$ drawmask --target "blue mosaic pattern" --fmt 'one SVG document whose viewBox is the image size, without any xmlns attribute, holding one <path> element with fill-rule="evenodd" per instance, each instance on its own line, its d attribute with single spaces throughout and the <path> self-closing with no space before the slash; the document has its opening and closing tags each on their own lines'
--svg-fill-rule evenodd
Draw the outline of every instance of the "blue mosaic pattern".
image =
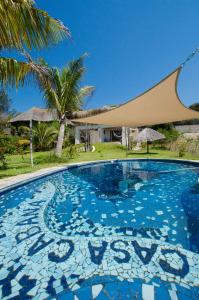
<svg viewBox="0 0 199 300">
<path fill-rule="evenodd" d="M 25 185 L 0 196 L 0 299 L 85 299 L 117 299 L 172 300 L 199 299 L 199 197 L 198 170 L 197 164 L 138 160 L 101 163 L 70 169 Z"/>
</svg>

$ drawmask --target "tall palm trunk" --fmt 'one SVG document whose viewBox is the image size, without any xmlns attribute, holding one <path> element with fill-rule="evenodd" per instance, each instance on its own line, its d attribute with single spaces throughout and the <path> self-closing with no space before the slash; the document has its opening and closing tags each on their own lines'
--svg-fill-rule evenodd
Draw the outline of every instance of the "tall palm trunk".
<svg viewBox="0 0 199 300">
<path fill-rule="evenodd" d="M 65 119 L 62 121 L 61 122 L 59 131 L 58 138 L 56 146 L 55 154 L 57 157 L 61 157 L 62 153 L 62 149 L 64 140 L 65 126 Z"/>
</svg>

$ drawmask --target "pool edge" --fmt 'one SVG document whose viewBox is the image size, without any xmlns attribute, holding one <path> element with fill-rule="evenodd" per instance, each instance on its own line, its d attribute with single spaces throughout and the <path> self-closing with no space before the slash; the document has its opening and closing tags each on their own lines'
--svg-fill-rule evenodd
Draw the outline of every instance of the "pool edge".
<svg viewBox="0 0 199 300">
<path fill-rule="evenodd" d="M 162 161 L 179 162 L 194 163 L 199 164 L 199 160 L 176 159 L 164 158 L 121 158 L 123 159 L 118 158 L 116 159 L 99 160 L 93 161 L 80 162 L 76 163 L 68 164 L 62 166 L 52 167 L 52 170 L 47 170 L 50 168 L 46 168 L 38 170 L 34 172 L 27 173 L 14 176 L 11 176 L 5 179 L 0 179 L 0 195 L 1 195 L 24 185 L 28 183 L 30 183 L 42 178 L 59 173 L 71 168 L 78 167 L 84 165 L 89 165 L 106 162 L 111 162 L 135 160 L 148 160 L 155 161 L 153 160 Z M 1 181 L 6 180 L 4 181 L 9 181 L 9 179 L 14 179 L 14 183 L 8 183 L 4 185 L 6 186 L 1 187 Z M 25 176 L 29 177 L 24 179 L 19 178 L 15 178 L 19 176 Z M 37 172 L 40 173 L 41 171 L 41 174 L 37 174 Z"/>
</svg>

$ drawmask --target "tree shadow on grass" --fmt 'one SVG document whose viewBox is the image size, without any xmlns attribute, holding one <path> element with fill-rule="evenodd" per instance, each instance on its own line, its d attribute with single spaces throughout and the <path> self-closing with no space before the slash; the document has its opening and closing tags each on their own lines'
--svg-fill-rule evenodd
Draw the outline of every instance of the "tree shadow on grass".
<svg viewBox="0 0 199 300">
<path fill-rule="evenodd" d="M 151 152 L 147 153 L 147 152 L 138 153 L 132 152 L 127 153 L 128 157 L 130 155 L 137 155 L 135 156 L 139 155 L 137 156 L 150 155 L 157 155 L 160 153 L 156 152 Z"/>
</svg>

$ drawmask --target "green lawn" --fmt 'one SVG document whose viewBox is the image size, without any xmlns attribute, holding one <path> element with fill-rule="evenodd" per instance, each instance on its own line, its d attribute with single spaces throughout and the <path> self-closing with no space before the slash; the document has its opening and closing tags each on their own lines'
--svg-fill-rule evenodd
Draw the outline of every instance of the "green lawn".
<svg viewBox="0 0 199 300">
<path fill-rule="evenodd" d="M 162 150 L 153 148 L 150 149 L 151 153 L 146 155 L 145 149 L 139 152 L 135 152 L 131 151 L 127 153 L 124 147 L 120 145 L 112 143 L 105 143 L 103 144 L 95 144 L 96 151 L 92 153 L 91 152 L 83 153 L 79 153 L 78 156 L 72 159 L 67 159 L 65 150 L 63 153 L 63 157 L 60 159 L 58 159 L 53 156 L 53 152 L 38 152 L 34 153 L 34 161 L 35 165 L 34 168 L 30 168 L 30 163 L 29 154 L 24 155 L 24 159 L 19 155 L 9 155 L 6 157 L 8 166 L 7 170 L 0 170 L 0 178 L 4 178 L 6 177 L 24 173 L 32 172 L 36 170 L 52 166 L 61 165 L 68 163 L 87 161 L 100 160 L 112 159 L 121 158 L 179 158 L 177 153 L 166 150 Z M 187 159 L 194 159 L 199 160 L 199 155 L 195 155 L 188 153 L 182 158 Z"/>
</svg>

